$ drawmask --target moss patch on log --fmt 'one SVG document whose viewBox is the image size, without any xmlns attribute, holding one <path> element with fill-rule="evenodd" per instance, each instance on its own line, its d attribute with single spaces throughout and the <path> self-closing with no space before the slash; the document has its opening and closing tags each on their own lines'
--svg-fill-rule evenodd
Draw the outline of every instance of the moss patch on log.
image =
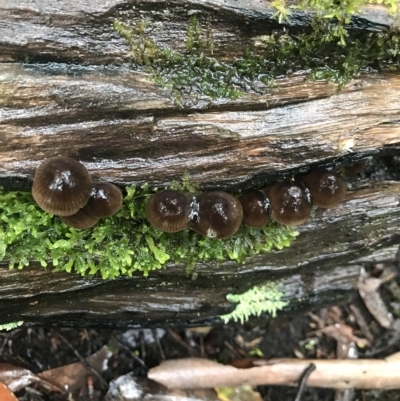
<svg viewBox="0 0 400 401">
<path fill-rule="evenodd" d="M 185 53 L 157 46 L 149 35 L 151 30 L 145 22 L 135 24 L 117 19 L 114 22 L 114 28 L 126 41 L 130 48 L 133 63 L 138 67 L 143 68 L 152 73 L 155 81 L 172 92 L 177 103 L 181 105 L 182 94 L 206 95 L 213 99 L 218 98 L 236 99 L 249 93 L 268 93 L 268 87 L 276 84 L 276 78 L 299 72 L 307 72 L 307 79 L 311 80 L 324 79 L 338 84 L 339 88 L 348 82 L 358 73 L 363 71 L 400 70 L 400 33 L 396 31 L 367 33 L 366 32 L 349 34 L 338 19 L 336 10 L 328 20 L 326 15 L 317 15 L 308 29 L 301 32 L 297 29 L 274 30 L 265 35 L 254 37 L 254 46 L 244 49 L 242 56 L 230 63 L 218 60 L 218 49 L 215 49 L 211 26 L 206 22 L 204 27 L 200 26 L 196 16 L 192 16 L 188 21 Z"/>
<path fill-rule="evenodd" d="M 288 5 L 286 0 L 273 0 L 270 5 L 277 10 L 275 15 L 279 22 L 289 21 L 290 17 L 291 11 L 296 9 L 304 11 L 310 11 L 316 13 L 317 16 L 334 22 L 336 26 L 332 32 L 333 35 L 339 37 L 342 42 L 347 35 L 345 25 L 350 23 L 353 15 L 361 11 L 361 8 L 369 4 L 379 4 L 387 7 L 390 13 L 396 13 L 399 8 L 398 0 L 300 0 L 294 4 Z"/>
<path fill-rule="evenodd" d="M 57 217 L 44 212 L 36 205 L 30 193 L 24 192 L 6 192 L 0 189 L 0 260 L 7 260 L 10 267 L 24 268 L 32 261 L 39 261 L 44 268 L 51 262 L 56 271 L 78 272 L 83 275 L 100 273 L 104 279 L 141 272 L 146 276 L 153 270 L 163 268 L 167 262 L 183 263 L 190 272 L 197 262 L 213 260 L 219 262 L 230 260 L 241 262 L 247 257 L 272 250 L 288 247 L 298 234 L 295 230 L 276 224 L 272 224 L 260 229 L 242 226 L 236 234 L 227 240 L 216 240 L 204 238 L 193 232 L 188 230 L 172 234 L 161 232 L 150 225 L 145 217 L 145 207 L 148 198 L 153 192 L 146 185 L 140 188 L 133 186 L 126 188 L 127 193 L 125 197 L 123 207 L 118 214 L 110 218 L 102 219 L 94 228 L 87 230 L 78 230 L 68 227 Z M 172 185 L 175 189 L 196 190 L 189 182 L 184 180 L 181 184 Z"/>
</svg>

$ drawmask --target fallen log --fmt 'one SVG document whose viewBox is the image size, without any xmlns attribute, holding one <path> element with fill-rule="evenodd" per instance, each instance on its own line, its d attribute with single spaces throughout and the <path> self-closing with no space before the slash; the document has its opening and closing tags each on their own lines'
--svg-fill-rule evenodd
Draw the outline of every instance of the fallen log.
<svg viewBox="0 0 400 401">
<path fill-rule="evenodd" d="M 299 229 L 300 234 L 289 248 L 249 258 L 242 264 L 227 260 L 216 267 L 214 262 L 198 263 L 190 275 L 186 274 L 185 263 L 169 265 L 145 278 L 140 273 L 112 281 L 61 272 L 54 274 L 50 263 L 46 271 L 34 261 L 22 270 L 9 270 L 7 254 L 0 263 L 0 322 L 23 320 L 30 323 L 85 324 L 117 326 L 154 325 L 161 323 L 197 323 L 209 321 L 233 309 L 226 299 L 227 293 L 239 293 L 266 282 L 281 283 L 283 295 L 292 308 L 337 300 L 354 288 L 361 266 L 366 262 L 392 263 L 399 241 L 399 194 L 398 157 L 400 146 L 399 104 L 400 82 L 398 73 L 384 69 L 379 73 L 354 70 L 354 78 L 340 86 L 326 79 L 308 80 L 312 69 L 300 64 L 292 72 L 275 77 L 275 86 L 242 74 L 221 86 L 217 81 L 176 82 L 154 62 L 148 66 L 143 60 L 153 51 L 159 55 L 167 48 L 173 56 L 210 62 L 228 72 L 239 71 L 237 60 L 251 62 L 244 50 L 256 55 L 264 40 L 282 27 L 271 16 L 275 13 L 268 4 L 250 4 L 246 1 L 174 2 L 166 12 L 164 2 L 115 0 L 107 2 L 88 0 L 84 2 L 48 1 L 18 7 L 11 1 L 0 2 L 0 183 L 5 190 L 30 190 L 35 169 L 44 158 L 58 154 L 75 157 L 86 165 L 95 179 L 105 179 L 123 186 L 148 184 L 151 188 L 167 186 L 180 179 L 185 170 L 201 190 L 217 188 L 237 193 L 251 187 L 261 188 L 271 182 L 286 179 L 317 166 L 334 168 L 370 158 L 370 171 L 364 178 L 350 179 L 351 189 L 345 202 L 335 209 L 317 212 L 311 220 Z M 384 10 L 370 9 L 352 19 L 347 28 L 352 32 L 385 32 L 397 22 Z M 287 28 L 308 30 L 311 13 L 295 11 Z M 218 72 L 202 66 L 204 74 Z M 205 91 L 207 83 L 213 91 L 209 96 Z M 223 88 L 229 95 L 221 96 Z"/>
<path fill-rule="evenodd" d="M 271 281 L 281 283 L 284 297 L 294 307 L 332 300 L 337 300 L 355 287 L 361 266 L 366 262 L 392 263 L 399 244 L 398 226 L 400 221 L 400 184 L 396 182 L 385 182 L 350 192 L 345 203 L 329 211 L 320 211 L 306 224 L 300 228 L 300 235 L 289 248 L 250 258 L 243 263 L 225 262 L 216 267 L 214 263 L 198 264 L 195 269 L 195 276 L 187 275 L 184 265 L 169 265 L 167 269 L 153 272 L 148 279 L 138 274 L 133 278 L 119 278 L 115 280 L 104 280 L 99 277 L 82 277 L 78 275 L 59 272 L 55 273 L 34 264 L 22 270 L 10 270 L 5 266 L 0 269 L 0 296 L 3 307 L 0 311 L 0 318 L 6 322 L 14 317 L 27 322 L 40 322 L 73 324 L 83 319 L 93 325 L 156 325 L 162 322 L 180 323 L 189 321 L 203 323 L 233 309 L 225 299 L 226 294 L 243 292 L 255 285 Z"/>
</svg>

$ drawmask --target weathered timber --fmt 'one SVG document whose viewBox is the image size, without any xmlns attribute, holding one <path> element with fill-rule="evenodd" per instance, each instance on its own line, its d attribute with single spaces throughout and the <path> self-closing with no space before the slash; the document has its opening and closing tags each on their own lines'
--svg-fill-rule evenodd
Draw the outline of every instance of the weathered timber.
<svg viewBox="0 0 400 401">
<path fill-rule="evenodd" d="M 350 151 L 369 154 L 381 149 L 400 145 L 400 127 L 398 120 L 400 105 L 400 77 L 396 75 L 366 76 L 353 81 L 337 94 L 335 84 L 307 83 L 300 77 L 284 82 L 269 95 L 241 99 L 224 104 L 223 110 L 211 101 L 204 105 L 196 105 L 188 115 L 175 106 L 168 93 L 145 80 L 145 75 L 116 69 L 114 76 L 109 77 L 100 72 L 86 72 L 83 66 L 78 77 L 44 74 L 49 66 L 32 68 L 15 64 L 2 64 L 0 74 L 3 78 L 1 106 L 2 123 L 0 124 L 1 148 L 0 178 L 19 177 L 30 183 L 35 169 L 44 158 L 57 154 L 65 154 L 83 161 L 94 176 L 111 179 L 123 184 L 149 182 L 156 187 L 180 178 L 184 170 L 188 170 L 192 178 L 205 186 L 242 184 L 254 175 L 263 173 L 265 178 L 275 179 L 277 172 L 290 172 L 312 164 L 334 162 Z"/>
<path fill-rule="evenodd" d="M 28 60 L 81 62 L 100 65 L 130 62 L 129 51 L 121 37 L 116 33 L 112 26 L 114 17 L 125 16 L 135 23 L 144 20 L 159 24 L 151 35 L 157 44 L 166 44 L 176 50 L 185 49 L 185 43 L 182 39 L 186 35 L 188 15 L 198 14 L 206 16 L 213 20 L 214 39 L 215 47 L 223 51 L 225 59 L 232 59 L 241 52 L 242 48 L 254 45 L 254 37 L 263 34 L 266 27 L 279 27 L 277 21 L 271 18 L 276 12 L 268 1 L 234 0 L 210 0 L 206 1 L 190 0 L 165 1 L 143 0 L 94 0 L 74 1 L 36 0 L 18 5 L 12 0 L 0 0 L 0 61 L 6 62 L 15 61 L 30 62 Z M 371 5 L 353 19 L 349 27 L 371 31 L 381 31 L 400 24 L 398 19 L 382 7 Z M 308 26 L 310 14 L 293 10 L 291 16 L 291 24 L 295 26 Z"/>
<path fill-rule="evenodd" d="M 150 36 L 157 45 L 180 51 L 185 49 L 185 36 L 190 15 L 198 14 L 212 26 L 216 57 L 222 61 L 231 61 L 242 54 L 244 48 L 256 49 L 257 38 L 279 27 L 267 2 L 209 0 L 165 2 L 161 1 L 94 0 L 78 1 L 34 1 L 20 6 L 9 0 L 0 0 L 0 184 L 9 189 L 29 189 L 35 169 L 42 159 L 57 154 L 69 155 L 82 161 L 94 176 L 121 184 L 149 182 L 154 187 L 167 185 L 187 171 L 202 189 L 217 188 L 236 191 L 291 176 L 317 165 L 335 166 L 375 154 L 400 153 L 400 76 L 394 73 L 362 74 L 338 91 L 337 85 L 324 81 L 306 82 L 304 72 L 277 80 L 277 88 L 260 84 L 248 87 L 238 99 L 211 98 L 184 92 L 179 106 L 171 92 L 155 84 L 150 73 L 131 64 L 130 49 L 113 27 L 114 19 L 155 24 Z M 145 278 L 139 275 L 110 281 L 64 273 L 53 273 L 33 264 L 22 270 L 9 270 L 6 264 L 0 265 L 0 323 L 17 320 L 33 323 L 152 326 L 162 323 L 199 323 L 209 321 L 233 308 L 224 297 L 231 292 L 239 293 L 266 281 L 280 282 L 291 308 L 336 300 L 353 289 L 361 266 L 366 263 L 393 261 L 400 239 L 400 182 L 388 181 L 389 175 L 382 173 L 383 182 L 354 179 L 346 202 L 333 210 L 319 211 L 300 231 L 300 235 L 289 248 L 248 259 L 242 265 L 231 262 L 199 264 L 194 271 L 197 276 L 186 276 L 184 265 L 172 265 Z M 370 31 L 385 31 L 398 24 L 397 19 L 375 5 L 354 18 L 349 28 Z M 307 26 L 309 14 L 294 12 L 291 23 L 296 26 Z"/>
<path fill-rule="evenodd" d="M 184 265 L 173 266 L 151 275 L 148 279 L 141 276 L 105 281 L 99 278 L 83 278 L 73 274 L 53 273 L 35 265 L 19 271 L 0 267 L 0 322 L 17 318 L 29 322 L 51 323 L 68 325 L 84 321 L 94 325 L 135 325 L 150 326 L 162 323 L 203 323 L 217 317 L 233 307 L 226 301 L 225 295 L 230 292 L 243 292 L 251 286 L 269 281 L 280 282 L 286 299 L 290 301 L 290 308 L 335 300 L 354 288 L 361 267 L 366 262 L 392 262 L 400 241 L 399 225 L 400 221 L 400 182 L 364 182 L 362 186 L 349 192 L 346 202 L 335 209 L 317 212 L 313 219 L 300 228 L 301 234 L 290 248 L 249 259 L 241 265 L 231 262 L 225 262 L 218 266 L 212 263 L 198 265 L 196 269 L 197 279 L 186 275 Z"/>
</svg>

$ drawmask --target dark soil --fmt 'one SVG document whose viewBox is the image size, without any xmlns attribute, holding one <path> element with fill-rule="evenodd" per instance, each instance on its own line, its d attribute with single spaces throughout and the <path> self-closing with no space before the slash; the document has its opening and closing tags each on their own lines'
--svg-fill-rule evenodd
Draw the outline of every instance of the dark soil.
<svg viewBox="0 0 400 401">
<path fill-rule="evenodd" d="M 311 338 L 306 335 L 316 329 L 310 327 L 311 321 L 307 314 L 301 314 L 281 318 L 271 321 L 266 318 L 255 319 L 244 325 L 214 326 L 208 334 L 203 335 L 192 329 L 164 328 L 149 330 L 129 329 L 125 331 L 110 330 L 78 329 L 23 328 L 1 335 L 0 362 L 5 362 L 29 369 L 36 373 L 44 370 L 77 362 L 76 354 L 58 337 L 60 332 L 82 357 L 87 357 L 107 344 L 114 352 L 108 363 L 108 369 L 101 375 L 108 382 L 130 372 L 135 376 L 145 376 L 148 369 L 160 363 L 163 359 L 180 358 L 194 356 L 202 356 L 215 359 L 226 364 L 234 359 L 252 355 L 257 350 L 262 352 L 266 358 L 275 357 L 295 357 L 294 350 L 301 353 L 306 357 L 334 357 L 336 344 L 334 340 L 319 336 L 316 344 L 311 341 L 315 336 Z M 393 342 L 390 333 L 379 327 L 368 313 L 355 291 L 348 303 L 340 307 L 344 321 L 354 327 L 355 334 L 361 336 L 356 324 L 352 319 L 347 306 L 351 303 L 357 306 L 363 313 L 375 338 L 373 345 L 370 349 L 359 350 L 361 357 L 377 350 L 375 357 L 383 357 L 400 350 L 400 340 Z M 20 401 L 55 401 L 68 400 L 67 396 L 54 393 L 47 393 L 39 387 L 31 386 L 16 393 Z M 258 387 L 265 401 L 294 401 L 298 388 L 280 387 Z M 104 397 L 107 389 L 102 389 L 99 382 L 94 381 L 94 391 L 90 397 L 88 385 L 75 392 L 73 400 L 101 401 Z M 305 401 L 334 401 L 334 390 L 320 389 L 307 389 L 300 400 Z M 399 391 L 391 391 L 378 395 L 385 398 L 374 398 L 373 394 L 360 393 L 358 399 L 367 400 L 381 399 L 400 400 Z M 324 309 L 320 311 L 313 311 L 322 318 L 330 310 Z"/>
</svg>

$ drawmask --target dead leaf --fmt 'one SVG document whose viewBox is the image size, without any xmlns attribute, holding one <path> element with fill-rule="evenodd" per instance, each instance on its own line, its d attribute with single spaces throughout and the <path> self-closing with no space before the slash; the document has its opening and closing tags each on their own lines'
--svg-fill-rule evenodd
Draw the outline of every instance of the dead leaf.
<svg viewBox="0 0 400 401">
<path fill-rule="evenodd" d="M 66 365 L 39 373 L 37 376 L 51 383 L 55 386 L 69 392 L 71 392 L 81 388 L 85 385 L 86 379 L 88 375 L 93 373 L 80 362 L 77 362 L 72 364 Z M 100 374 L 103 370 L 103 366 L 111 355 L 111 353 L 106 345 L 100 350 L 86 358 L 86 362 Z"/>
<path fill-rule="evenodd" d="M 316 324 L 319 329 L 323 329 L 325 325 L 325 324 L 324 320 L 317 315 L 311 312 L 308 312 L 307 314 L 312 321 Z"/>
<path fill-rule="evenodd" d="M 0 382 L 0 400 L 3 401 L 18 401 L 18 400 L 13 393 L 5 384 Z"/>
<path fill-rule="evenodd" d="M 12 392 L 18 391 L 35 382 L 39 382 L 42 380 L 28 369 L 23 368 L 10 364 L 4 363 L 0 363 L 0 381 L 8 387 Z"/>
<path fill-rule="evenodd" d="M 255 366 L 254 363 L 254 362 L 258 360 L 254 358 L 236 358 L 238 359 L 233 359 L 230 364 L 236 368 L 241 369 L 248 369 Z"/>
<path fill-rule="evenodd" d="M 208 335 L 212 328 L 212 326 L 201 326 L 199 327 L 189 328 L 186 330 L 194 334 L 201 335 L 205 336 Z"/>
<path fill-rule="evenodd" d="M 148 401 L 150 400 L 165 401 L 219 401 L 214 391 L 210 389 L 194 390 L 171 390 L 153 381 L 143 378 L 132 377 L 129 373 L 128 375 L 121 376 L 111 382 L 110 381 L 109 390 L 105 397 L 105 401 Z"/>
<path fill-rule="evenodd" d="M 251 348 L 256 347 L 260 344 L 263 338 L 264 337 L 258 337 L 250 341 L 246 341 L 239 333 L 235 338 L 236 343 L 241 347 L 247 349 Z"/>
<path fill-rule="evenodd" d="M 183 389 L 188 388 L 211 388 L 220 386 L 225 384 L 220 383 L 218 379 L 219 375 L 221 372 L 221 367 L 228 372 L 234 373 L 239 370 L 231 366 L 222 365 L 216 362 L 200 358 L 186 358 L 184 359 L 180 359 L 163 361 L 159 366 L 151 369 L 148 373 L 148 378 L 158 382 L 170 388 L 179 388 Z M 196 386 L 185 386 L 188 377 L 196 377 Z M 244 371 L 248 369 L 241 369 L 238 371 Z M 209 380 L 213 378 L 215 380 Z"/>
<path fill-rule="evenodd" d="M 355 343 L 362 347 L 366 346 L 370 346 L 368 340 L 358 337 L 353 334 L 353 329 L 349 326 L 344 324 L 340 324 L 336 323 L 338 324 L 331 325 L 324 328 L 319 331 L 327 336 L 332 338 L 339 342 L 347 344 L 354 342 Z"/>
<path fill-rule="evenodd" d="M 239 387 L 224 387 L 214 388 L 220 401 L 262 401 L 262 398 L 260 394 L 252 388 L 253 387 L 248 385 L 244 385 Z"/>
<path fill-rule="evenodd" d="M 361 298 L 362 298 L 364 303 L 371 314 L 377 321 L 381 326 L 387 329 L 391 328 L 393 324 L 394 319 L 392 314 L 388 310 L 381 296 L 377 291 L 380 285 L 384 282 L 389 280 L 394 276 L 390 275 L 382 279 L 377 278 L 369 277 L 365 270 L 366 269 L 361 269 L 360 276 L 357 285 L 358 290 Z"/>
<path fill-rule="evenodd" d="M 357 307 L 353 304 L 352 303 L 349 307 L 359 327 L 361 332 L 364 336 L 369 342 L 371 344 L 374 339 L 374 337 L 364 317 L 358 307 Z"/>
</svg>

